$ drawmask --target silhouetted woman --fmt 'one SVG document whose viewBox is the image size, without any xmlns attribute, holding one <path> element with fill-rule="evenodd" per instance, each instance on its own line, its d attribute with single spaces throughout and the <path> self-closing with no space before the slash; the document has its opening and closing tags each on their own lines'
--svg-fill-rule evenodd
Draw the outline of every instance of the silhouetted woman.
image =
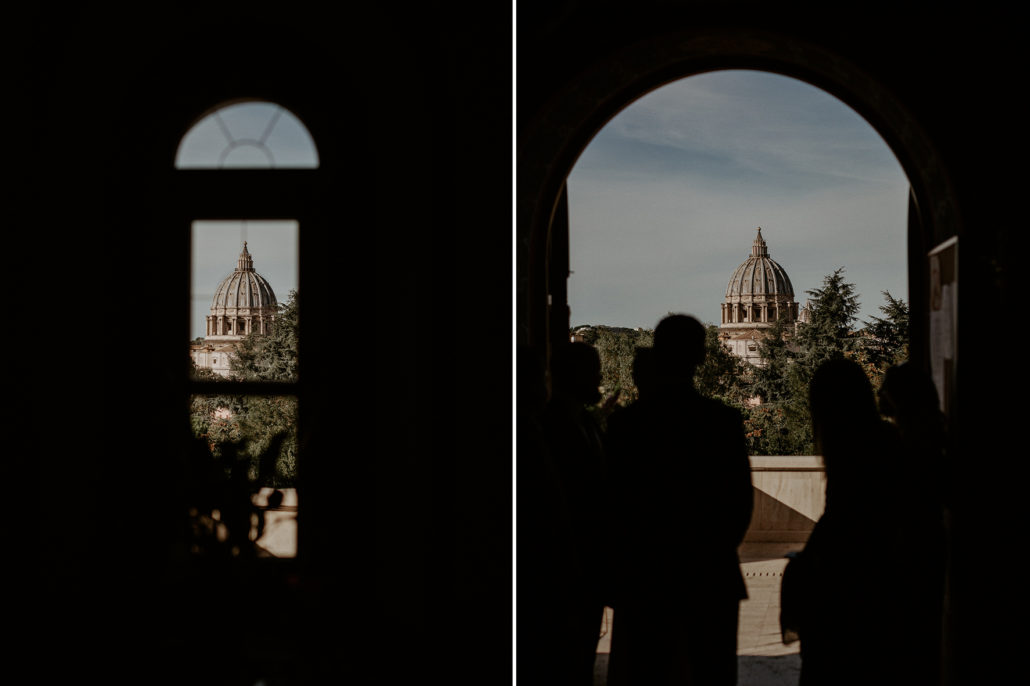
<svg viewBox="0 0 1030 686">
<path fill-rule="evenodd" d="M 816 451 L 822 456 L 826 474 L 826 506 L 801 553 L 785 569 L 782 591 L 781 623 L 785 633 L 800 636 L 801 686 L 899 683 L 895 664 L 898 658 L 898 641 L 892 617 L 898 595 L 899 510 L 894 471 L 899 459 L 900 443 L 896 429 L 879 416 L 870 382 L 859 364 L 847 359 L 833 359 L 819 366 L 810 384 L 810 404 Z"/>
</svg>

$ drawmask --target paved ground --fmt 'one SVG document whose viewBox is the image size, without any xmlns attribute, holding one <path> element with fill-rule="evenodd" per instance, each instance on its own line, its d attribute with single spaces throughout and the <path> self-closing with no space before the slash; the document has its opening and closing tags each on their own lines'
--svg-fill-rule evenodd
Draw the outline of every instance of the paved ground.
<svg viewBox="0 0 1030 686">
<path fill-rule="evenodd" d="M 800 671 L 799 646 L 796 642 L 788 646 L 783 645 L 779 629 L 779 593 L 786 552 L 802 549 L 802 543 L 770 543 L 766 544 L 747 544 L 741 550 L 742 567 L 748 589 L 749 598 L 741 603 L 738 642 L 739 669 L 738 686 L 797 686 Z M 598 657 L 595 667 L 595 686 L 605 686 L 608 654 L 612 635 L 616 627 L 613 612 L 609 607 L 602 628 L 603 634 L 598 646 Z"/>
</svg>

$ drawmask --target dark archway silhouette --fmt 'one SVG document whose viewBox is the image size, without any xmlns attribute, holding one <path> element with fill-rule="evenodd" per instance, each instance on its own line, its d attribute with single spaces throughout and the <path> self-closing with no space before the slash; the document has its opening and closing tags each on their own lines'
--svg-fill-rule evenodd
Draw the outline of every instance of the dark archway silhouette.
<svg viewBox="0 0 1030 686">
<path fill-rule="evenodd" d="M 578 9 L 573 3 L 553 12 L 524 13 L 537 19 L 519 51 L 521 75 L 527 85 L 520 105 L 518 127 L 517 227 L 517 340 L 544 352 L 566 335 L 569 320 L 565 281 L 568 275 L 568 204 L 564 182 L 579 155 L 610 118 L 644 94 L 680 78 L 721 69 L 756 69 L 799 79 L 829 93 L 855 110 L 875 129 L 896 156 L 910 182 L 908 234 L 911 359 L 922 368 L 928 367 L 930 346 L 927 251 L 950 237 L 966 237 L 955 184 L 961 171 L 945 157 L 943 132 L 933 119 L 933 98 L 925 91 L 909 94 L 917 80 L 910 65 L 902 78 L 891 70 L 891 61 L 909 59 L 914 66 L 922 61 L 912 36 L 922 31 L 913 23 L 899 22 L 882 31 L 888 46 L 882 50 L 859 47 L 843 36 L 844 29 L 814 23 L 811 16 L 771 15 L 752 7 L 736 18 L 716 10 L 665 7 L 655 2 L 630 16 Z M 985 274 L 971 288 L 1003 288 L 1001 277 L 992 285 Z M 855 20 L 872 34 L 873 17 Z M 955 635 L 947 626 L 945 642 L 951 646 Z M 967 522 L 984 520 L 966 509 Z M 1012 516 L 1005 504 L 995 508 Z"/>
<path fill-rule="evenodd" d="M 925 313 L 925 266 L 915 257 L 924 255 L 926 248 L 939 242 L 937 237 L 957 234 L 957 209 L 950 205 L 950 183 L 927 135 L 919 127 L 913 115 L 879 82 L 823 47 L 770 32 L 709 31 L 671 30 L 651 37 L 646 44 L 625 45 L 604 55 L 578 75 L 576 87 L 562 92 L 520 123 L 518 179 L 516 200 L 518 212 L 517 237 L 524 251 L 518 255 L 517 282 L 519 321 L 518 339 L 532 346 L 545 346 L 564 336 L 568 321 L 563 277 L 567 275 L 567 203 L 563 183 L 581 153 L 608 120 L 643 94 L 684 77 L 720 69 L 754 69 L 796 78 L 822 89 L 851 107 L 873 127 L 897 157 L 912 186 L 909 223 L 909 294 L 914 312 Z M 927 346 L 925 326 L 920 317 L 913 317 L 913 357 L 918 357 Z"/>
</svg>

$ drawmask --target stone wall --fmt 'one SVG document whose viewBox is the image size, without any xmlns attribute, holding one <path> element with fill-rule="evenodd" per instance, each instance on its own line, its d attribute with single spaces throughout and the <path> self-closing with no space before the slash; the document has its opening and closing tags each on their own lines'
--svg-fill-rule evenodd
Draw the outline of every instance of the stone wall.
<svg viewBox="0 0 1030 686">
<path fill-rule="evenodd" d="M 820 456 L 751 456 L 751 467 L 755 501 L 751 524 L 745 536 L 745 542 L 805 542 L 825 506 L 825 475 Z"/>
</svg>

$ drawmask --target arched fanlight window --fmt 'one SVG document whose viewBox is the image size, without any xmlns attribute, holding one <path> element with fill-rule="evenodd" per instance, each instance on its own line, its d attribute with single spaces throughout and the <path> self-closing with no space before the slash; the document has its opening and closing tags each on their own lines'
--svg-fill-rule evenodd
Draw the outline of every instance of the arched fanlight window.
<svg viewBox="0 0 1030 686">
<path fill-rule="evenodd" d="M 319 159 L 314 140 L 302 122 L 288 110 L 274 103 L 261 101 L 249 101 L 223 106 L 206 115 L 193 125 L 181 141 L 176 154 L 175 166 L 179 169 L 255 168 L 306 169 L 319 168 Z"/>
</svg>

